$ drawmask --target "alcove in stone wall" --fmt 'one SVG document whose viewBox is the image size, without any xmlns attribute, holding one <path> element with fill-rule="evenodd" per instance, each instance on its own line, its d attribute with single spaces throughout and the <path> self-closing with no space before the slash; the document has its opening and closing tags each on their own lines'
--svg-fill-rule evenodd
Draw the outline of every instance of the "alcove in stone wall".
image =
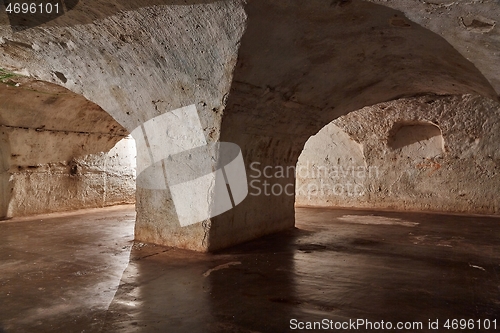
<svg viewBox="0 0 500 333">
<path fill-rule="evenodd" d="M 389 147 L 404 157 L 407 157 L 411 159 L 418 159 L 433 158 L 442 154 L 445 153 L 443 136 L 440 128 L 432 123 L 424 123 L 395 123 L 393 128 L 390 132 L 388 142 Z"/>
</svg>

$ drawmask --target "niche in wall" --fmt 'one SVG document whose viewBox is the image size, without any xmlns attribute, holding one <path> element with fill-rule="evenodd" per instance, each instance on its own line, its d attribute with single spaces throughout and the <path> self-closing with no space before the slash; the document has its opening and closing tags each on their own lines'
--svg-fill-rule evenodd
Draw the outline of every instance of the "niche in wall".
<svg viewBox="0 0 500 333">
<path fill-rule="evenodd" d="M 395 123 L 389 134 L 388 145 L 392 150 L 398 150 L 401 155 L 414 159 L 425 158 L 433 158 L 443 154 L 445 152 L 444 145 L 444 141 L 441 130 L 437 125 L 425 122 L 420 122 L 418 123 Z"/>
</svg>

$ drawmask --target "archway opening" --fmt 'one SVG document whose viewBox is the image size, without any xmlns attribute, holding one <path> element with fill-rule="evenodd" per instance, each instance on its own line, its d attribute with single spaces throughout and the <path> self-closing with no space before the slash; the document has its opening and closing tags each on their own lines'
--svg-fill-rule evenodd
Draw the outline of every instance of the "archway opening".
<svg viewBox="0 0 500 333">
<path fill-rule="evenodd" d="M 311 3 L 306 6 L 285 5 L 258 1 L 247 4 L 248 26 L 242 40 L 232 86 L 228 96 L 221 131 L 221 140 L 237 143 L 242 149 L 248 171 L 252 172 L 252 163 L 262 171 L 265 167 L 289 169 L 295 167 L 306 141 L 331 121 L 364 107 L 395 100 L 423 96 L 440 96 L 462 94 L 477 94 L 498 100 L 496 92 L 481 72 L 452 45 L 441 36 L 412 21 L 401 12 L 384 6 L 362 1 L 353 1 L 345 3 Z M 295 222 L 294 206 L 296 198 L 281 191 L 281 195 L 251 195 L 240 205 L 228 213 L 217 217 L 212 225 L 209 241 L 211 248 L 215 249 L 292 227 Z M 288 177 L 274 177 L 273 182 L 282 188 L 295 183 L 295 175 Z M 270 182 L 263 173 L 255 172 L 255 185 Z M 371 162 L 366 147 L 362 148 L 368 168 Z M 372 119 L 363 119 L 369 127 Z M 425 121 L 442 126 L 431 119 Z M 387 186 L 380 185 L 380 193 Z M 337 191 L 347 190 L 337 186 Z"/>
<path fill-rule="evenodd" d="M 135 202 L 135 143 L 127 131 L 101 108 L 83 97 L 57 85 L 10 73 L 3 71 L 0 87 L 0 97 L 2 101 L 0 108 L 0 149 L 2 157 L 0 167 L 1 217 L 6 218 L 75 210 L 86 208 L 96 208 L 122 204 L 130 204 Z"/>
<path fill-rule="evenodd" d="M 400 99 L 371 106 L 352 112 L 333 121 L 308 140 L 297 164 L 296 206 L 385 209 L 419 211 L 434 211 L 460 213 L 497 214 L 500 203 L 495 193 L 500 184 L 496 176 L 499 157 L 492 149 L 498 139 L 500 112 L 500 104 L 487 98 L 475 95 L 453 95 L 443 96 L 430 95 L 420 97 Z"/>
</svg>

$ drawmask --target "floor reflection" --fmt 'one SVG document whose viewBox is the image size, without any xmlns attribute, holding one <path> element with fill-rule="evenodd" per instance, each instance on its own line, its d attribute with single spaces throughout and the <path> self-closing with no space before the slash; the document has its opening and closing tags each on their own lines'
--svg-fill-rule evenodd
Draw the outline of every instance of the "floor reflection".
<svg viewBox="0 0 500 333">
<path fill-rule="evenodd" d="M 318 209 L 297 209 L 297 228 L 263 238 L 214 254 L 204 254 L 152 245 L 131 242 L 134 214 L 132 208 L 64 217 L 53 217 L 44 221 L 0 222 L 0 332 L 243 332 L 290 332 L 291 319 L 303 322 L 326 320 L 337 322 L 360 319 L 376 322 L 420 322 L 427 324 L 429 320 L 462 319 L 500 320 L 500 218 L 471 216 Z"/>
<path fill-rule="evenodd" d="M 147 245 L 136 245 L 132 251 L 130 264 L 123 277 L 118 293 L 108 313 L 105 331 L 124 332 L 279 332 L 290 331 L 291 320 L 304 321 L 320 321 L 324 319 L 334 322 L 362 319 L 373 322 L 420 322 L 427 328 L 429 320 L 456 318 L 479 319 L 494 319 L 500 312 L 499 266 L 500 252 L 500 218 L 429 214 L 307 209 L 298 208 L 297 213 L 297 229 L 266 237 L 214 254 L 202 254 Z"/>
<path fill-rule="evenodd" d="M 107 309 L 114 297 L 124 270 L 128 265 L 130 250 L 132 244 L 135 210 L 133 206 L 123 206 L 96 210 L 89 210 L 67 214 L 51 214 L 33 218 L 13 219 L 0 223 L 0 332 L 97 332 L 101 330 Z"/>
</svg>

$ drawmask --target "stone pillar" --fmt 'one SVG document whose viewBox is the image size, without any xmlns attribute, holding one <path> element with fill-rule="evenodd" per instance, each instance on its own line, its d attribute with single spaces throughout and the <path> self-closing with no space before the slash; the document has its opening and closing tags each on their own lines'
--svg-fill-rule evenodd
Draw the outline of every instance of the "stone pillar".
<svg viewBox="0 0 500 333">
<path fill-rule="evenodd" d="M 444 38 L 407 18 L 403 12 L 364 1 L 319 1 L 306 2 L 257 0 L 246 3 L 242 1 L 191 1 L 169 5 L 162 1 L 121 2 L 120 6 L 108 6 L 104 0 L 91 5 L 83 3 L 41 29 L 29 29 L 12 32 L 6 20 L 0 17 L 0 65 L 48 81 L 58 83 L 98 104 L 131 133 L 153 119 L 191 105 L 195 106 L 205 141 L 210 146 L 220 141 L 235 143 L 241 147 L 248 175 L 257 172 L 251 170 L 252 163 L 259 162 L 262 167 L 293 167 L 306 140 L 335 118 L 362 107 L 397 98 L 425 93 L 447 94 L 476 93 L 497 98 L 496 92 L 480 71 Z M 214 250 L 293 226 L 293 195 L 249 196 L 233 210 L 182 228 L 176 215 L 171 194 L 168 189 L 142 188 L 137 190 L 137 240 L 203 251 Z M 494 73 L 498 62 L 488 47 L 476 48 L 476 39 L 471 39 L 469 49 L 475 49 L 474 57 L 484 57 L 492 70 L 482 72 Z M 290 176 L 274 180 L 284 186 L 295 182 Z M 440 24 L 447 18 L 439 14 L 432 21 Z M 215 153 L 213 165 L 217 170 L 219 158 Z M 448 22 L 459 22 L 458 17 L 451 17 Z"/>
</svg>

